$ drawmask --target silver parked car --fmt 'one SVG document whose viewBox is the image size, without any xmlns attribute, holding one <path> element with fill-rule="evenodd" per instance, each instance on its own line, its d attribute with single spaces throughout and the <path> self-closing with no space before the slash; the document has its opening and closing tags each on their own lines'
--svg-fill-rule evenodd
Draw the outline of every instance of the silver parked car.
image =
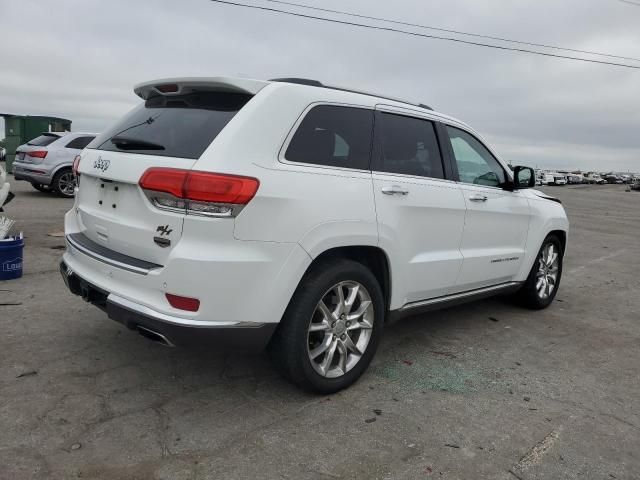
<svg viewBox="0 0 640 480">
<path fill-rule="evenodd" d="M 95 138 L 96 134 L 81 133 L 46 132 L 17 148 L 13 167 L 14 179 L 30 182 L 34 188 L 40 191 L 53 191 L 62 197 L 73 197 L 76 184 L 75 176 L 72 171 L 73 159 Z"/>
</svg>

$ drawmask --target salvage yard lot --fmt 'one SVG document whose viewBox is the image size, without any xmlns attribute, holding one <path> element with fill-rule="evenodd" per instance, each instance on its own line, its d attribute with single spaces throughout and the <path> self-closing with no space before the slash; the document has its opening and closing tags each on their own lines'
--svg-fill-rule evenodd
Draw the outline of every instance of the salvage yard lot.
<svg viewBox="0 0 640 480">
<path fill-rule="evenodd" d="M 265 355 L 245 356 L 171 349 L 152 343 L 109 319 L 68 292 L 58 274 L 58 260 L 65 245 L 62 237 L 48 235 L 62 230 L 63 214 L 73 203 L 34 191 L 25 183 L 13 182 L 17 196 L 6 211 L 26 233 L 25 276 L 20 280 L 0 283 L 0 479 L 98 478 L 102 479 L 363 478 L 398 479 L 429 478 L 464 479 L 491 478 L 506 479 L 563 478 L 626 479 L 640 474 L 640 192 L 625 192 L 622 185 L 543 187 L 563 201 L 572 225 L 564 275 L 557 299 L 547 311 L 525 311 L 501 299 L 492 299 L 404 320 L 387 328 L 379 350 L 369 370 L 355 386 L 336 395 L 319 397 L 301 392 L 277 376 Z"/>
</svg>

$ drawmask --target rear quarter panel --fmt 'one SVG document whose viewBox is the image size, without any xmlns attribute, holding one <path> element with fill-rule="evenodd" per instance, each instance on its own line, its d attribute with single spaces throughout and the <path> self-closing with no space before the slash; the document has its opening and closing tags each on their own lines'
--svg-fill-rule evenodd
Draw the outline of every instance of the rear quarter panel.
<svg viewBox="0 0 640 480">
<path fill-rule="evenodd" d="M 256 196 L 236 218 L 234 235 L 238 240 L 299 243 L 313 258 L 329 248 L 347 245 L 377 245 L 378 239 L 371 172 L 291 163 L 283 159 L 287 142 L 309 106 L 315 103 L 353 104 L 354 95 L 320 89 L 284 84 L 270 84 L 255 96 L 233 119 L 205 152 L 194 168 L 203 170 L 252 176 L 259 179 L 260 185 Z M 358 107 L 373 108 L 373 100 L 369 100 Z"/>
<path fill-rule="evenodd" d="M 353 245 L 377 246 L 378 236 L 371 176 L 370 172 L 289 163 L 283 160 L 284 149 L 297 124 L 310 105 L 321 100 L 322 89 L 275 83 L 264 88 L 234 117 L 207 149 L 192 168 L 198 170 L 250 176 L 259 179 L 260 185 L 256 195 L 234 220 L 233 236 L 239 244 L 271 244 L 279 249 L 289 245 L 291 253 L 276 275 L 261 279 L 260 295 L 273 300 L 261 302 L 261 315 L 271 321 L 279 320 L 295 289 L 313 259 L 325 251 L 335 247 Z M 341 93 L 330 92 L 326 102 L 339 103 Z M 354 95 L 344 95 L 344 103 Z"/>
</svg>

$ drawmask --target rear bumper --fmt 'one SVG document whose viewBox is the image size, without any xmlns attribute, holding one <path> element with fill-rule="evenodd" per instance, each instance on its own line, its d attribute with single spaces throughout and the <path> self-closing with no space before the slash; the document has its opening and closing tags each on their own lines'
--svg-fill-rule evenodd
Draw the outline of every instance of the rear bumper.
<svg viewBox="0 0 640 480">
<path fill-rule="evenodd" d="M 13 175 L 16 180 L 22 180 L 37 184 L 50 185 L 52 181 L 52 174 L 48 167 L 44 165 L 32 164 L 27 164 L 15 161 L 13 165 Z"/>
<path fill-rule="evenodd" d="M 81 297 L 106 312 L 108 317 L 145 336 L 170 346 L 205 348 L 214 348 L 225 351 L 258 352 L 265 348 L 277 327 L 275 323 L 269 324 L 195 321 L 158 312 L 102 289 L 90 283 L 71 270 L 63 260 L 60 264 L 60 272 L 66 285 L 72 293 Z"/>
<path fill-rule="evenodd" d="M 163 249 L 154 243 L 152 230 L 143 236 L 144 229 L 134 227 L 150 222 L 148 218 L 129 218 L 125 215 L 109 217 L 81 209 L 84 185 L 76 199 L 74 206 L 65 216 L 65 227 L 67 250 L 63 256 L 64 263 L 77 275 L 98 288 L 164 315 L 180 317 L 198 324 L 216 322 L 231 324 L 278 324 L 311 259 L 298 243 L 243 241 L 234 238 L 234 220 L 184 216 L 181 234 L 172 239 L 171 249 Z M 197 312 L 189 312 L 172 307 L 166 297 L 166 293 L 199 299 L 200 307 Z M 102 226 L 108 240 L 90 232 L 95 222 Z M 159 216 L 157 224 L 164 223 L 164 219 Z"/>
</svg>

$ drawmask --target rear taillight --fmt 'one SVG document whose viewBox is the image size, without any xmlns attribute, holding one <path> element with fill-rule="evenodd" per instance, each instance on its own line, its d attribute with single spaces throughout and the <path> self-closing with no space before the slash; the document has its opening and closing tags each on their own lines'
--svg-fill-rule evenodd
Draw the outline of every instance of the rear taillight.
<svg viewBox="0 0 640 480">
<path fill-rule="evenodd" d="M 26 156 L 27 155 L 31 157 L 43 159 L 47 156 L 48 151 L 44 150 L 39 150 L 34 151 L 26 152 Z"/>
<path fill-rule="evenodd" d="M 79 168 L 81 157 L 80 155 L 76 155 L 73 161 L 72 167 L 72 171 L 75 177 L 78 177 L 79 173 Z"/>
<path fill-rule="evenodd" d="M 139 183 L 152 203 L 159 208 L 180 211 L 190 214 L 221 217 L 232 217 L 238 214 L 241 210 L 255 195 L 259 186 L 259 181 L 251 177 L 167 168 L 150 168 L 143 175 Z"/>
<path fill-rule="evenodd" d="M 165 295 L 170 305 L 174 308 L 187 311 L 194 312 L 198 311 L 200 305 L 200 301 L 198 299 L 187 297 L 166 293 Z"/>
</svg>

